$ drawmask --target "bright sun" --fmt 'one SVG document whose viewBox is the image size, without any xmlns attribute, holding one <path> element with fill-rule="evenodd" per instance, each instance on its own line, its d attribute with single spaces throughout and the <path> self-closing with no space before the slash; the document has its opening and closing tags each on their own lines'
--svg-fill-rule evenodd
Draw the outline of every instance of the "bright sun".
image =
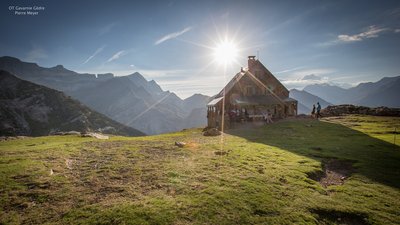
<svg viewBox="0 0 400 225">
<path fill-rule="evenodd" d="M 228 64 L 233 62 L 236 58 L 238 54 L 238 50 L 236 46 L 233 42 L 229 41 L 223 41 L 214 49 L 214 53 L 215 59 L 216 61 L 223 64 Z"/>
</svg>

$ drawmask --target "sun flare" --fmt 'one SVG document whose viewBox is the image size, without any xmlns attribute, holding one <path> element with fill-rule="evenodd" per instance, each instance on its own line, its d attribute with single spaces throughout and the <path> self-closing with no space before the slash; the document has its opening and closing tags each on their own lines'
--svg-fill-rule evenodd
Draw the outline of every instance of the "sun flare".
<svg viewBox="0 0 400 225">
<path fill-rule="evenodd" d="M 219 44 L 218 44 L 214 50 L 214 56 L 216 61 L 223 64 L 228 64 L 233 62 L 237 58 L 238 54 L 238 50 L 236 45 L 231 41 L 223 41 Z"/>
</svg>

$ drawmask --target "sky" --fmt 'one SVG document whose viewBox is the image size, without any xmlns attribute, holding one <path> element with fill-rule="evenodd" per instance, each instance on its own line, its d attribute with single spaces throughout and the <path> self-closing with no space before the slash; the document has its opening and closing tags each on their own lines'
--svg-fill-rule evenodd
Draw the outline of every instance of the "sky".
<svg viewBox="0 0 400 225">
<path fill-rule="evenodd" d="M 328 83 L 346 87 L 350 87 L 362 82 L 375 82 L 382 78 L 400 75 L 400 1 L 369 1 L 325 0 L 311 1 L 254 1 L 250 0 L 236 1 L 206 1 L 167 1 L 65 1 L 6 0 L 0 2 L 0 56 L 11 56 L 46 67 L 52 67 L 60 64 L 71 70 L 84 73 L 113 73 L 118 76 L 128 75 L 138 71 L 148 80 L 154 80 L 165 90 L 169 90 L 184 98 L 196 93 L 211 95 L 217 94 L 242 66 L 247 66 L 247 56 L 254 55 L 287 87 L 301 89 L 308 84 L 319 83 Z M 217 61 L 215 57 L 215 47 L 226 40 L 237 47 L 238 51 L 234 61 L 225 64 Z M 37 15 L 17 15 L 25 11 L 34 11 Z M 17 7 L 44 7 L 44 9 L 30 10 Z"/>
</svg>

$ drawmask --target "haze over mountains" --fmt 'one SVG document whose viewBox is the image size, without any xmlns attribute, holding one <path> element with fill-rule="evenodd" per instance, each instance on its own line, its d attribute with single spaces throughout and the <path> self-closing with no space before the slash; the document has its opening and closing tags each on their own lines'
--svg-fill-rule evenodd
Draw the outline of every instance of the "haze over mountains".
<svg viewBox="0 0 400 225">
<path fill-rule="evenodd" d="M 183 100 L 174 94 L 168 91 L 163 91 L 155 81 L 147 81 L 140 73 L 134 73 L 130 75 L 121 77 L 114 77 L 113 74 L 80 74 L 69 70 L 60 65 L 50 68 L 43 68 L 34 63 L 23 62 L 16 58 L 10 57 L 0 57 L 0 69 L 8 71 L 20 78 L 61 91 L 69 95 L 95 110 L 121 123 L 135 128 L 147 134 L 156 134 L 177 131 L 185 128 L 206 126 L 206 103 L 210 97 L 198 94 Z"/>
<path fill-rule="evenodd" d="M 298 101 L 298 114 L 309 114 L 312 109 L 312 105 L 319 101 L 323 109 L 329 105 L 350 104 L 371 107 L 376 107 L 383 106 L 396 108 L 400 108 L 400 76 L 395 77 L 386 77 L 376 82 L 361 83 L 355 87 L 347 89 L 328 84 L 314 84 L 306 86 L 303 90 L 294 89 L 290 90 L 290 96 Z"/>
<path fill-rule="evenodd" d="M 331 85 L 327 84 L 315 84 L 306 86 L 304 90 L 312 94 L 320 97 L 325 100 L 334 104 L 350 104 L 367 106 L 372 107 L 386 106 L 389 107 L 400 107 L 400 75 L 395 77 L 386 77 L 376 82 L 361 83 L 355 87 L 350 88 L 346 89 Z"/>
<path fill-rule="evenodd" d="M 88 107 L 58 91 L 20 79 L 6 71 L 0 70 L 0 136 L 6 135 L 7 136 L 21 135 L 38 136 L 47 135 L 50 133 L 61 131 L 76 131 L 80 132 L 93 131 L 112 134 L 131 136 L 139 136 L 144 135 L 142 132 L 114 121 L 103 115 L 88 108 Z"/>
</svg>

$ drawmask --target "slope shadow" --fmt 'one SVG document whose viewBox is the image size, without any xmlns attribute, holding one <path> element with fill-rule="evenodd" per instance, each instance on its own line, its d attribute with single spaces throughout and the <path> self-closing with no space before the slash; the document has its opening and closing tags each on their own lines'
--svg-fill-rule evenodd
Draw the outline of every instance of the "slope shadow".
<svg viewBox="0 0 400 225">
<path fill-rule="evenodd" d="M 322 163 L 328 159 L 346 160 L 354 163 L 356 167 L 355 172 L 364 176 L 371 180 L 396 188 L 400 188 L 400 147 L 391 143 L 378 139 L 340 124 L 306 119 L 300 119 L 295 123 L 288 121 L 282 121 L 264 126 L 251 128 L 247 127 L 227 130 L 226 133 L 247 139 L 249 141 L 277 147 L 284 150 L 320 161 Z"/>
</svg>

